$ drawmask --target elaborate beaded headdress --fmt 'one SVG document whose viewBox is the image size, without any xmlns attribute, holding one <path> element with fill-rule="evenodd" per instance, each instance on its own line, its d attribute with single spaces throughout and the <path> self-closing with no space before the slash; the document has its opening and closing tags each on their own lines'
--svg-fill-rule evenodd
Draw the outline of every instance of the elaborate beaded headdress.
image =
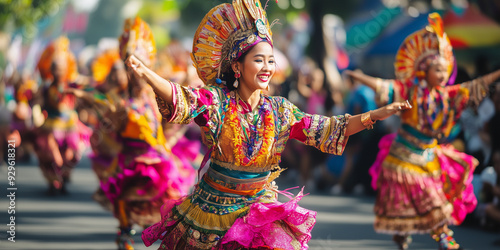
<svg viewBox="0 0 500 250">
<path fill-rule="evenodd" d="M 444 31 L 442 19 L 438 13 L 431 13 L 428 17 L 429 25 L 422 29 L 413 33 L 406 38 L 400 47 L 396 55 L 395 70 L 396 77 L 399 79 L 404 80 L 412 79 L 416 77 L 420 79 L 425 78 L 425 71 L 432 60 L 428 58 L 436 58 L 436 56 L 446 59 L 448 75 L 451 75 L 454 65 L 454 58 L 451 44 L 445 32 Z"/>
<path fill-rule="evenodd" d="M 112 49 L 105 51 L 101 54 L 93 61 L 92 66 L 92 74 L 97 84 L 99 85 L 104 83 L 111 70 L 117 61 L 121 60 L 119 53 L 117 49 Z"/>
<path fill-rule="evenodd" d="M 118 39 L 119 41 L 119 46 L 120 56 L 124 61 L 130 55 L 134 55 L 143 62 L 146 66 L 152 66 L 154 62 L 156 54 L 156 50 L 155 43 L 152 32 L 148 24 L 138 17 L 130 18 L 125 20 L 123 31 L 121 35 Z"/>
<path fill-rule="evenodd" d="M 48 45 L 44 51 L 43 51 L 38 63 L 37 67 L 43 80 L 48 81 L 53 79 L 51 68 L 54 59 L 57 56 L 65 57 L 66 59 L 67 73 L 64 81 L 71 82 L 75 81 L 78 75 L 76 59 L 75 58 L 69 47 L 70 42 L 68 38 L 64 36 L 61 36 Z"/>
<path fill-rule="evenodd" d="M 216 84 L 216 78 L 220 77 L 221 72 L 226 72 L 230 67 L 231 63 L 238 59 L 242 54 L 261 41 L 266 41 L 272 45 L 272 34 L 265 10 L 263 9 L 259 0 L 233 0 L 232 4 L 221 4 L 211 9 L 202 20 L 195 34 L 193 44 L 193 51 L 191 55 L 199 76 L 205 84 L 210 85 Z"/>
</svg>

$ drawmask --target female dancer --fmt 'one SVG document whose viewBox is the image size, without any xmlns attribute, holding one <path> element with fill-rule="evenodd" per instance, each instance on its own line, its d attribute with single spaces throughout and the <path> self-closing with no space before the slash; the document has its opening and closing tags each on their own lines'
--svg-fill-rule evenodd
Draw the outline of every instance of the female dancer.
<svg viewBox="0 0 500 250">
<path fill-rule="evenodd" d="M 292 138 L 330 153 L 341 154 L 349 136 L 373 125 L 374 121 L 384 119 L 400 110 L 410 108 L 405 103 L 398 102 L 365 114 L 353 116 L 345 115 L 333 117 L 305 114 L 284 98 L 262 95 L 275 71 L 275 67 L 270 27 L 260 2 L 256 0 L 236 0 L 231 4 L 222 4 L 215 7 L 205 16 L 195 35 L 192 56 L 200 77 L 207 85 L 202 88 L 184 87 L 161 78 L 134 56 L 129 57 L 126 62 L 136 77 L 146 80 L 155 90 L 161 114 L 170 122 L 186 124 L 194 120 L 202 129 L 204 142 L 210 149 L 205 160 L 210 157 L 210 166 L 190 195 L 179 200 L 168 201 L 162 208 L 162 220 L 144 231 L 142 237 L 147 247 L 157 240 L 162 239 L 161 249 L 305 249 L 315 222 L 316 212 L 299 207 L 297 203 L 303 195 L 301 191 L 294 199 L 285 192 L 279 192 L 290 197 L 290 201 L 283 203 L 277 201 L 277 188 L 272 181 L 280 174 L 279 161 L 286 142 Z"/>
<path fill-rule="evenodd" d="M 446 86 L 446 83 L 454 83 L 454 77 L 450 75 L 454 67 L 454 60 L 451 46 L 447 37 L 443 30 L 442 20 L 437 13 L 429 14 L 429 26 L 408 36 L 397 53 L 395 67 L 397 80 L 383 80 L 371 77 L 359 72 L 346 72 L 351 76 L 375 90 L 378 102 L 382 104 L 408 99 L 415 108 L 403 112 L 401 116 L 402 125 L 396 135 L 388 135 L 379 142 L 380 151 L 376 161 L 369 171 L 373 178 L 372 186 L 379 190 L 374 210 L 376 215 L 375 230 L 381 233 L 394 234 L 393 239 L 401 249 L 406 249 L 410 241 L 409 235 L 416 233 L 429 233 L 439 243 L 439 249 L 460 249 L 447 225 L 461 223 L 467 214 L 474 210 L 477 203 L 471 184 L 473 170 L 477 164 L 477 160 L 470 156 L 456 151 L 449 145 L 439 144 L 439 140 L 448 136 L 468 102 L 476 104 L 486 95 L 489 85 L 500 76 L 500 70 L 475 80 L 456 85 Z"/>
<path fill-rule="evenodd" d="M 118 105 L 112 119 L 120 136 L 122 144 L 122 149 L 118 156 L 119 172 L 108 179 L 107 183 L 101 183 L 102 188 L 114 206 L 114 215 L 119 219 L 120 231 L 117 241 L 120 249 L 132 249 L 131 226 L 137 224 L 142 226 L 151 225 L 160 218 L 159 207 L 170 199 L 177 199 L 187 194 L 194 182 L 195 174 L 194 169 L 175 165 L 170 155 L 172 150 L 167 147 L 166 141 L 161 124 L 161 118 L 156 105 L 150 94 L 150 89 L 141 78 L 132 77 L 128 83 L 129 99 L 123 108 Z M 150 28 L 147 23 L 138 18 L 126 20 L 123 33 L 119 39 L 121 59 L 125 59 L 128 55 L 136 55 L 145 65 L 152 66 L 155 58 L 156 49 Z"/>
<path fill-rule="evenodd" d="M 37 129 L 37 135 L 35 147 L 39 160 L 40 167 L 49 185 L 49 194 L 53 195 L 58 193 L 67 194 L 66 185 L 69 180 L 71 171 L 81 157 L 82 151 L 84 147 L 83 143 L 88 144 L 88 138 L 90 134 L 90 130 L 79 121 L 77 112 L 75 110 L 75 99 L 73 95 L 65 93 L 69 83 L 72 83 L 76 78 L 77 74 L 75 58 L 69 49 L 69 40 L 65 37 L 60 37 L 48 46 L 42 54 L 38 64 L 38 69 L 43 80 L 52 81 L 50 85 L 43 90 L 43 108 L 46 118 L 42 126 Z"/>
<path fill-rule="evenodd" d="M 162 129 L 161 118 L 150 88 L 142 79 L 132 76 L 127 83 L 119 84 L 119 86 L 126 86 L 126 94 L 119 96 L 111 95 L 98 101 L 96 95 L 90 97 L 80 91 L 74 91 L 77 95 L 108 108 L 107 115 L 103 118 L 105 126 L 118 134 L 118 141 L 122 144 L 117 156 L 117 170 L 107 169 L 100 182 L 102 190 L 111 203 L 114 215 L 119 221 L 119 232 L 116 240 L 119 249 L 133 250 L 132 228 L 134 224 L 145 226 L 153 224 L 160 219 L 160 206 L 170 199 L 178 199 L 188 193 L 195 180 L 195 171 L 191 166 L 183 165 L 176 166 Z M 120 51 L 120 56 L 123 60 L 130 55 L 134 55 L 142 61 L 145 65 L 152 66 L 155 59 L 156 50 L 152 34 L 148 24 L 139 18 L 125 20 L 124 30 L 119 39 Z M 118 69 L 115 73 L 122 72 Z"/>
<path fill-rule="evenodd" d="M 117 102 L 122 103 L 128 99 L 128 79 L 124 64 L 117 49 L 112 49 L 104 52 L 96 58 L 92 65 L 92 72 L 96 85 L 96 99 L 90 99 L 93 110 L 99 119 L 93 129 L 93 133 L 90 140 L 92 151 L 90 158 L 92 162 L 92 168 L 101 183 L 107 183 L 109 178 L 117 173 L 118 169 L 118 155 L 122 148 L 118 133 L 110 123 L 107 123 L 108 119 L 102 119 L 112 114 L 109 105 L 102 105 Z M 94 200 L 100 203 L 105 209 L 112 209 L 112 205 L 106 197 L 100 186 L 93 196 Z"/>
</svg>

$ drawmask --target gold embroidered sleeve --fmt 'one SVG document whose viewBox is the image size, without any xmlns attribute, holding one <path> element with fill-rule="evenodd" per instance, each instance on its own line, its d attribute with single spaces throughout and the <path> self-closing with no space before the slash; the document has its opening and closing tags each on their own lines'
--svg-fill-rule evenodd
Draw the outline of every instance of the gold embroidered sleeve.
<svg viewBox="0 0 500 250">
<path fill-rule="evenodd" d="M 183 124 L 188 124 L 199 115 L 211 107 L 217 104 L 219 99 L 214 96 L 219 96 L 218 92 L 207 87 L 201 88 L 194 88 L 181 86 L 175 83 L 171 82 L 173 93 L 172 105 L 166 104 L 168 103 L 156 94 L 156 98 L 159 110 L 163 117 L 170 123 Z"/>
<path fill-rule="evenodd" d="M 170 117 L 174 108 L 174 105 L 168 104 L 167 102 L 157 95 L 156 94 L 155 98 L 157 102 L 158 108 L 160 112 L 163 117 Z"/>
<path fill-rule="evenodd" d="M 310 118 L 311 119 L 310 126 L 303 130 L 307 138 L 305 142 L 306 145 L 314 146 L 315 147 L 323 152 L 331 154 L 340 155 L 343 153 L 346 144 L 349 136 L 345 136 L 350 115 L 346 114 L 344 115 L 328 117 L 319 115 L 311 115 Z"/>
</svg>

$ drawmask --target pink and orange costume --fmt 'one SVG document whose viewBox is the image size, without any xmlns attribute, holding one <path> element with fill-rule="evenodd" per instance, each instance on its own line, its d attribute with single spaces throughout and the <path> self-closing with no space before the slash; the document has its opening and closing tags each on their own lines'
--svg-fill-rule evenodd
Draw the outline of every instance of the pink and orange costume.
<svg viewBox="0 0 500 250">
<path fill-rule="evenodd" d="M 430 25 L 408 36 L 397 53 L 395 66 L 397 80 L 380 80 L 376 89 L 377 100 L 381 105 L 400 100 L 409 100 L 413 108 L 402 113 L 401 117 L 402 125 L 396 134 L 386 136 L 379 143 L 380 150 L 376 161 L 369 171 L 373 178 L 372 186 L 379 191 L 374 209 L 376 217 L 374 227 L 377 232 L 404 236 L 417 233 L 430 233 L 436 228 L 449 224 L 460 224 L 468 213 L 473 211 L 477 203 L 471 183 L 473 171 L 478 163 L 473 157 L 457 151 L 450 144 L 441 144 L 439 140 L 449 136 L 459 117 L 469 101 L 482 98 L 487 86 L 481 79 L 456 85 L 442 86 L 429 89 L 423 77 L 430 61 L 439 56 L 446 60 L 449 74 L 451 74 L 455 63 L 450 43 L 442 28 L 441 18 L 436 14 L 430 14 L 429 19 Z M 454 81 L 453 76 L 449 82 Z"/>
<path fill-rule="evenodd" d="M 78 74 L 76 66 L 76 61 L 72 53 L 69 48 L 69 40 L 65 37 L 60 37 L 47 46 L 42 54 L 37 66 L 44 81 L 53 81 L 54 77 L 52 73 L 54 61 L 57 57 L 63 58 L 60 63 L 66 63 L 66 74 L 61 81 L 64 85 L 59 85 L 54 83 L 42 90 L 44 103 L 42 109 L 46 117 L 44 123 L 36 131 L 37 135 L 35 146 L 39 160 L 41 169 L 51 188 L 59 189 L 63 188 L 65 183 L 70 177 L 70 173 L 72 169 L 80 159 L 85 146 L 89 144 L 90 129 L 81 123 L 75 110 L 75 97 L 64 92 L 67 88 L 69 84 L 75 81 Z M 52 138 L 56 140 L 57 146 L 64 161 L 60 167 L 54 164 L 54 153 L 47 152 L 51 147 Z M 73 156 L 69 160 L 67 150 L 72 151 Z"/>
<path fill-rule="evenodd" d="M 192 55 L 200 77 L 207 85 L 202 88 L 185 87 L 170 82 L 173 89 L 173 105 L 169 105 L 157 95 L 157 101 L 163 117 L 172 123 L 186 124 L 194 121 L 202 130 L 203 142 L 210 150 L 206 157 L 210 162 L 207 172 L 202 176 L 191 194 L 181 199 L 168 201 L 161 209 L 162 217 L 161 221 L 146 229 L 141 236 L 147 247 L 158 240 L 162 241 L 159 249 L 306 249 L 316 218 L 316 212 L 301 207 L 297 204 L 303 196 L 302 192 L 293 198 L 288 192 L 278 191 L 272 181 L 282 172 L 279 165 L 286 142 L 290 139 L 295 139 L 329 153 L 341 154 L 348 139 L 345 135 L 349 115 L 332 117 L 305 114 L 285 98 L 262 95 L 256 111 L 252 111 L 249 105 L 240 99 L 236 91 L 229 90 L 226 83 L 217 78 L 219 70 L 229 72 L 229 62 L 235 60 L 258 42 L 272 43 L 269 24 L 259 1 L 255 0 L 234 0 L 232 4 L 221 4 L 212 9 L 201 22 L 195 36 Z M 287 195 L 291 200 L 283 203 L 277 201 L 277 193 Z"/>
<path fill-rule="evenodd" d="M 142 226 L 150 225 L 159 220 L 161 205 L 171 199 L 177 199 L 187 194 L 195 182 L 195 170 L 190 166 L 176 165 L 172 156 L 171 149 L 167 147 L 166 141 L 161 123 L 161 115 L 153 98 L 149 95 L 148 90 L 144 90 L 135 97 L 132 89 L 138 87 L 137 79 L 131 78 L 128 84 L 130 98 L 122 103 L 114 103 L 117 110 L 113 116 L 114 123 L 124 126 L 117 128 L 118 140 L 121 144 L 121 149 L 117 155 L 111 162 L 117 161 L 117 171 L 112 171 L 110 176 L 101 180 L 101 188 L 114 207 L 114 215 L 119 219 L 122 234 L 130 235 L 130 228 L 134 223 Z M 125 20 L 124 31 L 119 39 L 120 49 L 120 57 L 124 60 L 129 55 L 133 54 L 149 65 L 154 61 L 156 50 L 152 34 L 148 24 L 139 18 L 134 18 Z M 119 242 L 119 248 L 131 248 L 130 242 L 124 245 Z"/>
</svg>

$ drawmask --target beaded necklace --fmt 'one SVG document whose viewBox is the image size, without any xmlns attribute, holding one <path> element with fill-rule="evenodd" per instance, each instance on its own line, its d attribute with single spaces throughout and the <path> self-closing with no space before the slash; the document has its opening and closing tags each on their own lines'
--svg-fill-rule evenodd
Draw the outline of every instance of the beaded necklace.
<svg viewBox="0 0 500 250">
<path fill-rule="evenodd" d="M 268 154 L 268 150 L 273 142 L 275 134 L 275 125 L 273 116 L 270 109 L 266 108 L 265 98 L 261 95 L 261 100 L 258 117 L 254 118 L 256 124 L 249 124 L 248 126 L 254 133 L 249 136 L 247 133 L 246 129 L 241 120 L 238 114 L 238 102 L 236 97 L 231 98 L 229 105 L 229 124 L 232 129 L 234 136 L 232 139 L 234 145 L 233 150 L 236 162 L 235 163 L 240 166 L 244 165 L 247 166 L 256 164 L 260 165 L 264 164 Z M 254 157 L 252 157 L 256 148 L 255 142 L 260 140 L 258 139 L 262 138 L 262 145 Z M 261 126 L 258 126 L 261 116 L 263 119 Z M 243 147 L 247 147 L 247 155 L 244 151 Z M 243 143 L 245 136 L 246 138 L 245 143 Z"/>
<path fill-rule="evenodd" d="M 429 88 L 424 88 L 418 87 L 417 94 L 418 105 L 419 113 L 423 117 L 424 123 L 429 126 L 430 130 L 436 130 L 447 124 L 449 110 L 449 106 L 447 93 L 443 88 L 438 86 L 431 91 Z"/>
</svg>

